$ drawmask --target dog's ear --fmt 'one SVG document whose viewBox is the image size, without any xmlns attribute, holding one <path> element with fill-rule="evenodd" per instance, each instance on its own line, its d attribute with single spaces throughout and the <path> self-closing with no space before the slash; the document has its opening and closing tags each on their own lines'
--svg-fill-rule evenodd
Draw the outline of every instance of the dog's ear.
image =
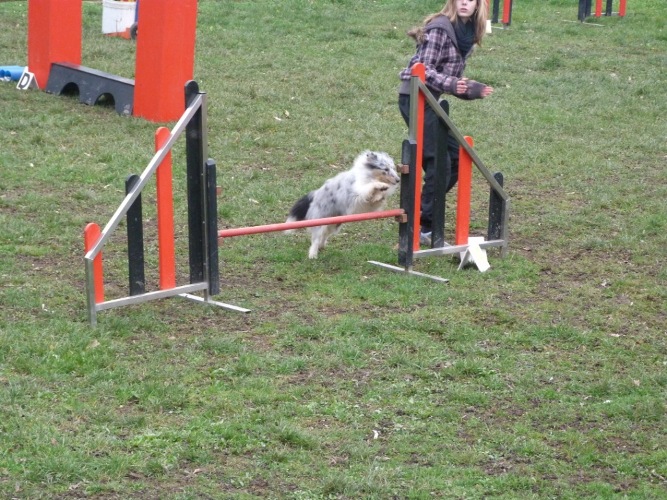
<svg viewBox="0 0 667 500">
<path fill-rule="evenodd" d="M 369 151 L 366 154 L 367 160 L 375 164 L 378 162 L 378 158 L 375 152 Z"/>
</svg>

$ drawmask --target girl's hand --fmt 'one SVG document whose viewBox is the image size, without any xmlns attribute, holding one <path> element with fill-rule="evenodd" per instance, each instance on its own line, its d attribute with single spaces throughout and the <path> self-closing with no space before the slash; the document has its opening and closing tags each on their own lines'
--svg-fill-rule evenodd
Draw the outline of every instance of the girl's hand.
<svg viewBox="0 0 667 500">
<path fill-rule="evenodd" d="M 459 95 L 463 95 L 467 92 L 468 88 L 468 78 L 460 78 L 457 83 L 456 88 L 456 94 Z"/>
<path fill-rule="evenodd" d="M 482 90 L 481 94 L 481 98 L 484 98 L 492 94 L 494 90 L 493 87 L 487 86 L 485 86 Z"/>
<path fill-rule="evenodd" d="M 493 93 L 494 89 L 491 87 L 479 82 L 465 78 L 461 78 L 457 83 L 456 89 L 457 93 L 456 96 L 466 100 L 479 99 L 487 97 Z"/>
</svg>

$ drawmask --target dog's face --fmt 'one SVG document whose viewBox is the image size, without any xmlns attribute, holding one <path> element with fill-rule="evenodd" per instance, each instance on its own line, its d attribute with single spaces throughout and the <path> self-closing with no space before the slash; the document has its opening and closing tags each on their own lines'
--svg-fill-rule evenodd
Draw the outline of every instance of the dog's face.
<svg viewBox="0 0 667 500">
<path fill-rule="evenodd" d="M 394 162 L 388 154 L 380 152 L 365 152 L 365 166 L 369 171 L 375 181 L 390 185 L 396 185 L 400 182 L 400 178 L 396 171 Z"/>
</svg>

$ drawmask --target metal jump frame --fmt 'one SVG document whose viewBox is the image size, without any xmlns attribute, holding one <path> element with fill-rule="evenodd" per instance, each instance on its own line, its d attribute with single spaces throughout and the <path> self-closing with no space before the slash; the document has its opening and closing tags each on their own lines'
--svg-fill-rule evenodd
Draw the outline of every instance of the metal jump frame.
<svg viewBox="0 0 667 500">
<path fill-rule="evenodd" d="M 488 241 L 481 243 L 480 248 L 500 247 L 502 256 L 506 255 L 508 245 L 507 232 L 509 212 L 509 198 L 503 188 L 501 174 L 492 175 L 447 115 L 447 109 L 442 107 L 424 84 L 425 74 L 423 64 L 414 66 L 411 82 L 411 103 L 408 138 L 403 143 L 401 174 L 401 209 L 329 218 L 222 230 L 217 230 L 217 207 L 216 164 L 208 158 L 207 138 L 206 94 L 200 92 L 196 81 L 187 82 L 185 89 L 187 108 L 170 133 L 161 140 L 161 145 L 141 175 L 127 183 L 127 194 L 102 231 L 96 224 L 88 224 L 85 233 L 86 246 L 85 263 L 87 307 L 90 324 L 96 325 L 98 311 L 175 296 L 247 314 L 249 309 L 214 301 L 210 298 L 219 293 L 218 239 L 297 228 L 393 217 L 399 222 L 399 267 L 372 261 L 368 262 L 387 269 L 446 282 L 447 279 L 414 272 L 413 259 L 459 253 L 469 248 L 468 244 L 445 245 L 444 238 L 445 175 L 437 175 L 432 248 L 420 251 L 419 237 L 420 199 L 422 176 L 423 120 L 425 105 L 430 105 L 439 118 L 438 148 L 446 147 L 448 134 L 452 134 L 460 145 L 462 153 L 467 155 L 491 186 Z M 181 286 L 165 285 L 159 291 L 145 292 L 142 286 L 133 286 L 133 265 L 142 267 L 135 273 L 143 278 L 143 246 L 139 258 L 133 257 L 129 213 L 139 205 L 141 192 L 168 156 L 175 142 L 185 131 L 186 137 L 188 215 L 190 284 Z M 124 217 L 128 217 L 128 257 L 130 268 L 130 296 L 111 300 L 104 300 L 102 268 L 102 249 Z M 443 173 L 445 169 L 437 163 L 436 172 Z M 203 291 L 203 297 L 191 294 Z M 467 240 L 467 226 L 463 238 Z"/>
<path fill-rule="evenodd" d="M 491 189 L 489 212 L 488 240 L 479 245 L 483 249 L 497 247 L 501 248 L 501 256 L 505 258 L 508 248 L 508 228 L 510 200 L 502 185 L 503 178 L 501 173 L 492 174 L 448 116 L 445 101 L 440 104 L 425 85 L 425 67 L 420 63 L 413 66 L 410 87 L 411 94 L 408 138 L 403 142 L 402 163 L 415 173 L 407 178 L 408 186 L 401 185 L 401 207 L 412 206 L 408 223 L 399 229 L 399 264 L 411 271 L 414 259 L 440 255 L 457 254 L 466 250 L 469 244 L 446 245 L 444 241 L 445 167 L 436 163 L 436 185 L 434 203 L 432 249 L 419 250 L 420 193 L 421 189 L 424 116 L 425 105 L 429 105 L 439 118 L 438 149 L 447 147 L 447 138 L 450 133 L 459 144 L 462 152 L 468 156 L 487 181 Z M 442 155 L 435 155 L 439 160 Z M 402 269 L 385 266 L 397 270 Z"/>
<path fill-rule="evenodd" d="M 200 92 L 196 82 L 190 80 L 185 87 L 187 108 L 140 176 L 136 179 L 123 200 L 103 230 L 86 228 L 87 241 L 85 258 L 86 289 L 88 316 L 91 325 L 96 325 L 98 311 L 164 298 L 176 296 L 241 312 L 249 312 L 246 309 L 214 301 L 210 297 L 219 293 L 219 279 L 218 262 L 215 169 L 215 163 L 207 157 L 207 135 L 206 94 Z M 138 200 L 143 189 L 170 152 L 176 141 L 185 131 L 186 135 L 188 216 L 190 284 L 149 292 L 131 292 L 131 296 L 104 301 L 101 252 L 114 231 Z M 191 294 L 195 292 L 203 292 L 203 297 Z"/>
</svg>

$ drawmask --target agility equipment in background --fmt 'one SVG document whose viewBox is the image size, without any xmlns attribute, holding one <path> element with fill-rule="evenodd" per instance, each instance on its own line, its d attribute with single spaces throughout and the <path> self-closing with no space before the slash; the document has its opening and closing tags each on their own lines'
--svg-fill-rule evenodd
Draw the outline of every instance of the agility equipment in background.
<svg viewBox="0 0 667 500">
<path fill-rule="evenodd" d="M 52 62 L 66 62 L 72 64 L 80 64 L 82 55 L 82 2 L 78 0 L 29 0 L 28 5 L 28 68 L 35 76 L 39 88 L 46 88 Z"/>
<path fill-rule="evenodd" d="M 592 15 L 592 4 L 593 0 L 579 0 L 579 4 L 578 17 L 579 21 L 583 22 Z M 612 16 L 616 14 L 621 17 L 626 16 L 626 0 L 619 0 L 619 8 L 618 12 L 613 12 L 613 0 L 606 0 L 604 16 Z M 602 0 L 595 0 L 595 12 L 594 16 L 598 18 L 602 16 Z"/>
<path fill-rule="evenodd" d="M 131 29 L 137 18 L 137 2 L 125 0 L 102 0 L 103 9 L 102 22 L 102 33 L 109 36 L 114 36 L 129 39 L 133 38 L 131 35 Z"/>
<path fill-rule="evenodd" d="M 27 90 L 31 88 L 39 89 L 36 79 L 34 74 L 29 71 L 26 66 L 23 72 L 20 76 L 16 88 L 20 90 Z"/>
<path fill-rule="evenodd" d="M 121 115 L 132 115 L 134 98 L 135 81 L 75 64 L 65 63 L 52 63 L 46 91 L 56 95 L 69 95 L 78 93 L 80 103 L 90 105 L 95 105 L 103 98 L 110 98 L 113 102 L 116 112 Z"/>
<path fill-rule="evenodd" d="M 187 82 L 193 80 L 197 14 L 197 0 L 141 0 L 138 30 L 141 34 L 137 39 L 137 45 L 135 79 L 135 104 L 134 115 L 153 121 L 173 121 L 180 117 L 184 109 L 182 89 Z"/>
<path fill-rule="evenodd" d="M 154 122 L 177 121 L 185 109 L 182 91 L 184 85 L 193 78 L 197 12 L 197 0 L 142 0 L 139 22 L 142 34 L 137 40 L 135 79 L 131 80 L 102 72 L 81 65 L 82 27 L 82 0 L 28 0 L 28 67 L 34 75 L 39 86 L 54 94 L 69 93 L 79 93 L 81 102 L 89 104 L 112 100 L 117 111 L 122 114 L 138 116 Z M 56 72 L 51 69 L 58 64 Z"/>
<path fill-rule="evenodd" d="M 26 69 L 26 66 L 0 66 L 0 81 L 18 81 Z"/>
<path fill-rule="evenodd" d="M 499 9 L 500 0 L 492 0 L 493 2 L 491 12 L 490 22 L 494 24 L 498 24 L 500 19 L 504 28 L 509 27 L 511 23 L 513 0 L 503 0 L 502 16 L 499 20 L 500 7 Z M 487 4 L 491 2 L 491 0 L 487 0 Z"/>
</svg>

